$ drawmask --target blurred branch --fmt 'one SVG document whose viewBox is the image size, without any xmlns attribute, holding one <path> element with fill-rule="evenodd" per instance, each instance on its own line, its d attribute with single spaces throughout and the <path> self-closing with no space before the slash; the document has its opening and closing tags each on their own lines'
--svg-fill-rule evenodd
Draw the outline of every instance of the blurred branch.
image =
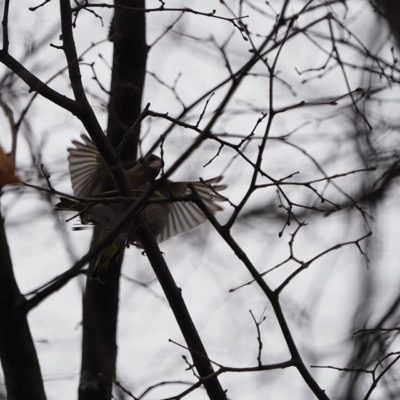
<svg viewBox="0 0 400 400">
<path fill-rule="evenodd" d="M 8 52 L 9 44 L 8 27 L 8 23 L 9 11 L 10 0 L 5 0 L 4 5 L 4 10 L 2 22 L 3 43 L 2 50 L 6 52 Z"/>
<path fill-rule="evenodd" d="M 0 359 L 4 375 L 8 398 L 11 399 L 22 399 L 45 400 L 46 398 L 38 359 L 35 347 L 29 327 L 26 314 L 21 310 L 20 305 L 24 300 L 18 288 L 15 278 L 2 216 L 0 214 Z"/>
</svg>

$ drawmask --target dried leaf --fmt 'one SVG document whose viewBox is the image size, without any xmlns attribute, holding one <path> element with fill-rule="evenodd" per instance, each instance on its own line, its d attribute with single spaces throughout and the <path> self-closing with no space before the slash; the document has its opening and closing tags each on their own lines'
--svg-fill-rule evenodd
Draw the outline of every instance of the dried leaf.
<svg viewBox="0 0 400 400">
<path fill-rule="evenodd" d="M 2 147 L 0 145 L 0 188 L 8 184 L 15 184 L 22 183 L 16 174 L 16 172 L 15 166 L 13 163 L 9 158 Z"/>
</svg>

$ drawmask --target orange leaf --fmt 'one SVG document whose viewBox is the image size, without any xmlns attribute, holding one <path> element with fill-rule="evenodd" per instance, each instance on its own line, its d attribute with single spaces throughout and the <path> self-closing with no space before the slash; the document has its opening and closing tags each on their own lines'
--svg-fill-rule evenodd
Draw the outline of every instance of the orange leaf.
<svg viewBox="0 0 400 400">
<path fill-rule="evenodd" d="M 16 171 L 15 167 L 13 163 L 9 158 L 2 147 L 0 145 L 0 188 L 8 184 L 17 184 L 21 182 L 17 175 L 16 176 Z"/>
</svg>

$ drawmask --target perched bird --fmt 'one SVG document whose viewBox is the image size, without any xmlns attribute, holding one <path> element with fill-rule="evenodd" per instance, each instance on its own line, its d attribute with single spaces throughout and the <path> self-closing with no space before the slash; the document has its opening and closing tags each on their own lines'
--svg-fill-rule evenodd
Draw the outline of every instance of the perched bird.
<svg viewBox="0 0 400 400">
<path fill-rule="evenodd" d="M 209 211 L 213 213 L 222 210 L 220 203 L 226 199 L 219 193 L 227 187 L 220 183 L 222 176 L 206 180 L 194 182 L 174 182 L 166 179 L 150 197 L 150 201 L 144 206 L 139 215 L 132 221 L 128 221 L 114 242 L 110 254 L 115 255 L 119 254 L 124 245 L 131 244 L 141 247 L 140 240 L 136 231 L 138 224 L 144 224 L 159 242 L 196 227 L 207 219 L 196 203 L 183 199 L 191 194 L 193 188 Z M 119 195 L 117 191 L 111 175 L 96 147 L 88 136 L 81 134 L 82 141 L 72 141 L 73 147 L 68 149 L 69 154 L 68 161 L 74 197 L 82 200 L 75 200 L 61 198 L 55 209 L 74 211 L 78 213 L 83 225 L 92 224 L 98 227 L 102 232 L 106 232 L 123 216 L 130 204 L 125 200 L 118 200 Z M 132 202 L 151 186 L 163 167 L 163 161 L 158 156 L 150 154 L 131 166 L 125 167 L 131 191 Z"/>
</svg>

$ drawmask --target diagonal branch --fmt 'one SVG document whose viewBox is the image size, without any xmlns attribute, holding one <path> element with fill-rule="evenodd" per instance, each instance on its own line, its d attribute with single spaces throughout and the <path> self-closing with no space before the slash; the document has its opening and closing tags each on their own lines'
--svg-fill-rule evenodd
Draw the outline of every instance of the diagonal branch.
<svg viewBox="0 0 400 400">
<path fill-rule="evenodd" d="M 201 378 L 208 395 L 211 400 L 227 400 L 226 394 L 220 384 L 214 371 L 204 346 L 183 299 L 180 288 L 178 288 L 154 238 L 146 228 L 139 228 L 138 233 L 150 263 L 158 279 L 173 312 L 176 320 L 184 337 L 196 368 Z"/>
</svg>

